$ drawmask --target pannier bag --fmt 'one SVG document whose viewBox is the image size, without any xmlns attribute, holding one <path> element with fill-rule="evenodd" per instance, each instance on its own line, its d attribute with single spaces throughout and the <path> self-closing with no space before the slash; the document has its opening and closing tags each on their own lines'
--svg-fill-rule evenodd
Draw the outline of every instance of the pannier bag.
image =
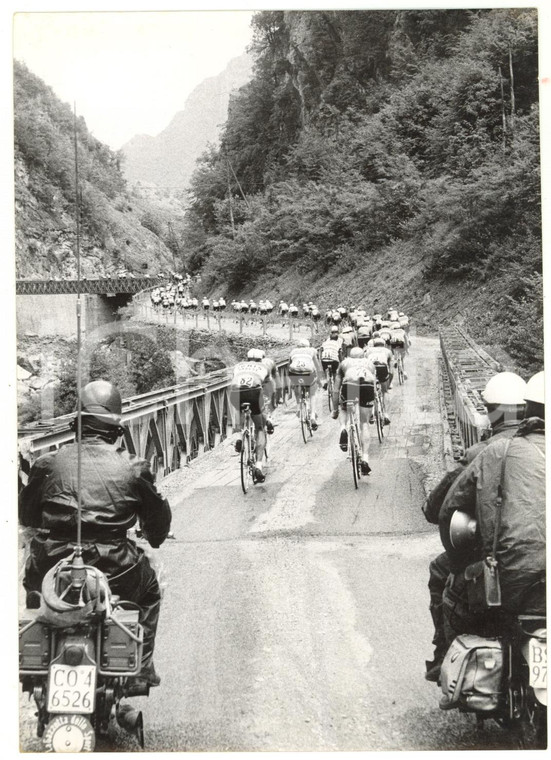
<svg viewBox="0 0 551 760">
<path fill-rule="evenodd" d="M 440 702 L 440 708 L 445 710 L 458 707 L 461 711 L 472 712 L 490 712 L 496 710 L 501 692 L 503 661 L 503 650 L 501 640 L 494 638 L 487 638 L 472 634 L 461 634 L 454 639 L 444 658 L 441 669 L 441 685 L 443 696 Z"/>
</svg>

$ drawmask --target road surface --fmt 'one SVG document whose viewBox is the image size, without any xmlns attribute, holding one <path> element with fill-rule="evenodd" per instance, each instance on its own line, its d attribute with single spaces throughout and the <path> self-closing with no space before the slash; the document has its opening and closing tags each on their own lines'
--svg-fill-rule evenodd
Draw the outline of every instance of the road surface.
<svg viewBox="0 0 551 760">
<path fill-rule="evenodd" d="M 404 386 L 394 385 L 388 407 L 392 421 L 381 445 L 373 427 L 369 455 L 373 473 L 354 488 L 350 463 L 338 446 L 338 423 L 329 417 L 325 396 L 319 399 L 323 423 L 306 445 L 302 441 L 294 401 L 275 410 L 276 432 L 269 438 L 269 467 L 266 482 L 241 493 L 238 458 L 231 439 L 163 481 L 161 487 L 172 502 L 174 538 L 151 552 L 165 588 L 155 659 L 163 683 L 146 699 L 133 700 L 144 710 L 147 751 L 354 751 L 494 749 L 508 747 L 504 732 L 492 726 L 477 734 L 473 717 L 438 710 L 439 688 L 424 680 L 425 659 L 432 659 L 432 632 L 427 585 L 429 560 L 441 551 L 437 530 L 426 522 L 420 510 L 425 494 L 443 472 L 443 435 L 438 390 L 438 339 L 416 337 L 406 368 L 410 375 Z M 24 751 L 40 751 L 40 742 L 33 734 L 32 708 L 22 702 L 21 746 Z M 138 743 L 115 728 L 107 741 L 96 748 L 105 751 L 139 751 Z"/>
</svg>

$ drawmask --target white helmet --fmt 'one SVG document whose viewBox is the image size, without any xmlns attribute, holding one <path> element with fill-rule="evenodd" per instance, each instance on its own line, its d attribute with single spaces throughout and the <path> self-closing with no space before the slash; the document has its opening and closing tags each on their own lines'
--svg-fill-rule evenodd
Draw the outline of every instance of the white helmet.
<svg viewBox="0 0 551 760">
<path fill-rule="evenodd" d="M 500 372 L 493 376 L 486 385 L 481 395 L 486 404 L 495 405 L 523 406 L 525 402 L 527 384 L 521 377 L 514 373 L 510 372 Z"/>
<path fill-rule="evenodd" d="M 296 340 L 296 346 L 299 347 L 310 347 L 310 343 L 309 339 L 301 337 Z"/>
<path fill-rule="evenodd" d="M 247 358 L 251 360 L 259 361 L 263 359 L 265 355 L 264 353 L 265 352 L 260 349 L 253 348 L 249 350 L 247 354 Z"/>
<path fill-rule="evenodd" d="M 544 405 L 545 401 L 545 388 L 544 371 L 540 371 L 531 377 L 526 386 L 524 396 L 524 400 Z"/>
<path fill-rule="evenodd" d="M 364 356 L 364 353 L 362 348 L 358 347 L 354 347 L 350 350 L 349 357 L 350 358 L 360 358 Z"/>
</svg>

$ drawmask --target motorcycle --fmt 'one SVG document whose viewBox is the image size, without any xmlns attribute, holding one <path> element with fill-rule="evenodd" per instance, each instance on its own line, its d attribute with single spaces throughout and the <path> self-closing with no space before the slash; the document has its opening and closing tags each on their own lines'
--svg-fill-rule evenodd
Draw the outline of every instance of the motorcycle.
<svg viewBox="0 0 551 760">
<path fill-rule="evenodd" d="M 439 708 L 446 710 L 457 708 L 461 712 L 475 713 L 478 728 L 482 729 L 486 720 L 492 720 L 510 733 L 519 749 L 547 749 L 547 643 L 545 614 L 512 614 L 501 608 L 501 592 L 492 584 L 492 566 L 489 562 L 489 579 L 479 576 L 485 588 L 486 607 L 479 620 L 477 633 L 460 634 L 452 642 L 441 665 L 440 684 L 443 694 Z M 476 522 L 463 513 L 455 512 L 450 528 L 450 537 L 453 545 L 457 546 L 459 541 L 470 541 L 476 532 Z M 545 580 L 538 580 L 526 590 L 522 605 L 526 609 L 542 609 L 545 597 Z"/>
<path fill-rule="evenodd" d="M 475 714 L 478 729 L 482 729 L 486 720 L 491 720 L 510 732 L 513 739 L 519 749 L 545 749 L 547 745 L 547 665 L 546 618 L 532 615 L 518 615 L 496 636 L 480 636 L 472 634 L 463 634 L 454 639 L 444 659 L 441 671 L 440 683 L 443 694 L 440 704 L 441 709 L 448 710 L 456 707 L 461 712 L 470 712 Z"/>
<path fill-rule="evenodd" d="M 84 564 L 77 549 L 74 555 L 57 563 L 44 577 L 39 607 L 25 609 L 19 627 L 19 675 L 23 690 L 33 697 L 37 708 L 37 735 L 42 738 L 45 752 L 82 752 L 94 750 L 97 736 L 105 737 L 113 720 L 135 737 L 144 748 L 143 714 L 127 703 L 120 704 L 124 698 L 149 695 L 149 685 L 138 677 L 142 666 L 143 629 L 138 620 L 139 611 L 135 605 L 112 596 L 106 576 L 96 568 Z"/>
</svg>

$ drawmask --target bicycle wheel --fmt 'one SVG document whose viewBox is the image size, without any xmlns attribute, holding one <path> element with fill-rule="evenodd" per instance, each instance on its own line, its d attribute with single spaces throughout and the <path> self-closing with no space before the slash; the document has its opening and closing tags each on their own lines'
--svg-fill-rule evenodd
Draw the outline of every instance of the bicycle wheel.
<svg viewBox="0 0 551 760">
<path fill-rule="evenodd" d="M 397 365 L 398 375 L 399 385 L 403 384 L 404 380 L 403 364 L 402 363 L 401 357 L 399 357 L 398 360 Z"/>
<path fill-rule="evenodd" d="M 348 427 L 348 445 L 350 448 L 350 460 L 352 463 L 352 474 L 354 478 L 354 487 L 357 488 L 359 479 L 358 471 L 359 467 L 358 456 L 358 444 L 356 438 L 356 432 L 353 424 Z"/>
<path fill-rule="evenodd" d="M 250 486 L 252 478 L 250 464 L 252 457 L 250 434 L 247 429 L 243 432 L 240 462 L 241 474 L 241 481 L 243 492 L 246 494 Z"/>
<path fill-rule="evenodd" d="M 354 483 L 356 489 L 357 489 L 360 476 L 359 451 L 358 450 L 358 440 L 356 436 L 356 432 L 355 425 L 351 424 L 349 427 L 349 443 L 348 443 L 350 451 Z"/>
<path fill-rule="evenodd" d="M 333 412 L 333 397 L 332 399 L 333 391 L 333 379 L 331 374 L 329 374 L 328 379 L 327 385 L 328 403 L 329 412 Z"/>
<path fill-rule="evenodd" d="M 300 420 L 302 436 L 305 444 L 307 441 L 307 430 L 308 426 L 307 417 L 307 409 L 306 402 L 303 397 L 300 402 Z"/>
<path fill-rule="evenodd" d="M 375 408 L 375 419 L 377 430 L 378 438 L 380 443 L 382 443 L 384 436 L 384 422 L 382 409 L 382 405 L 379 397 L 377 397 Z"/>
</svg>

